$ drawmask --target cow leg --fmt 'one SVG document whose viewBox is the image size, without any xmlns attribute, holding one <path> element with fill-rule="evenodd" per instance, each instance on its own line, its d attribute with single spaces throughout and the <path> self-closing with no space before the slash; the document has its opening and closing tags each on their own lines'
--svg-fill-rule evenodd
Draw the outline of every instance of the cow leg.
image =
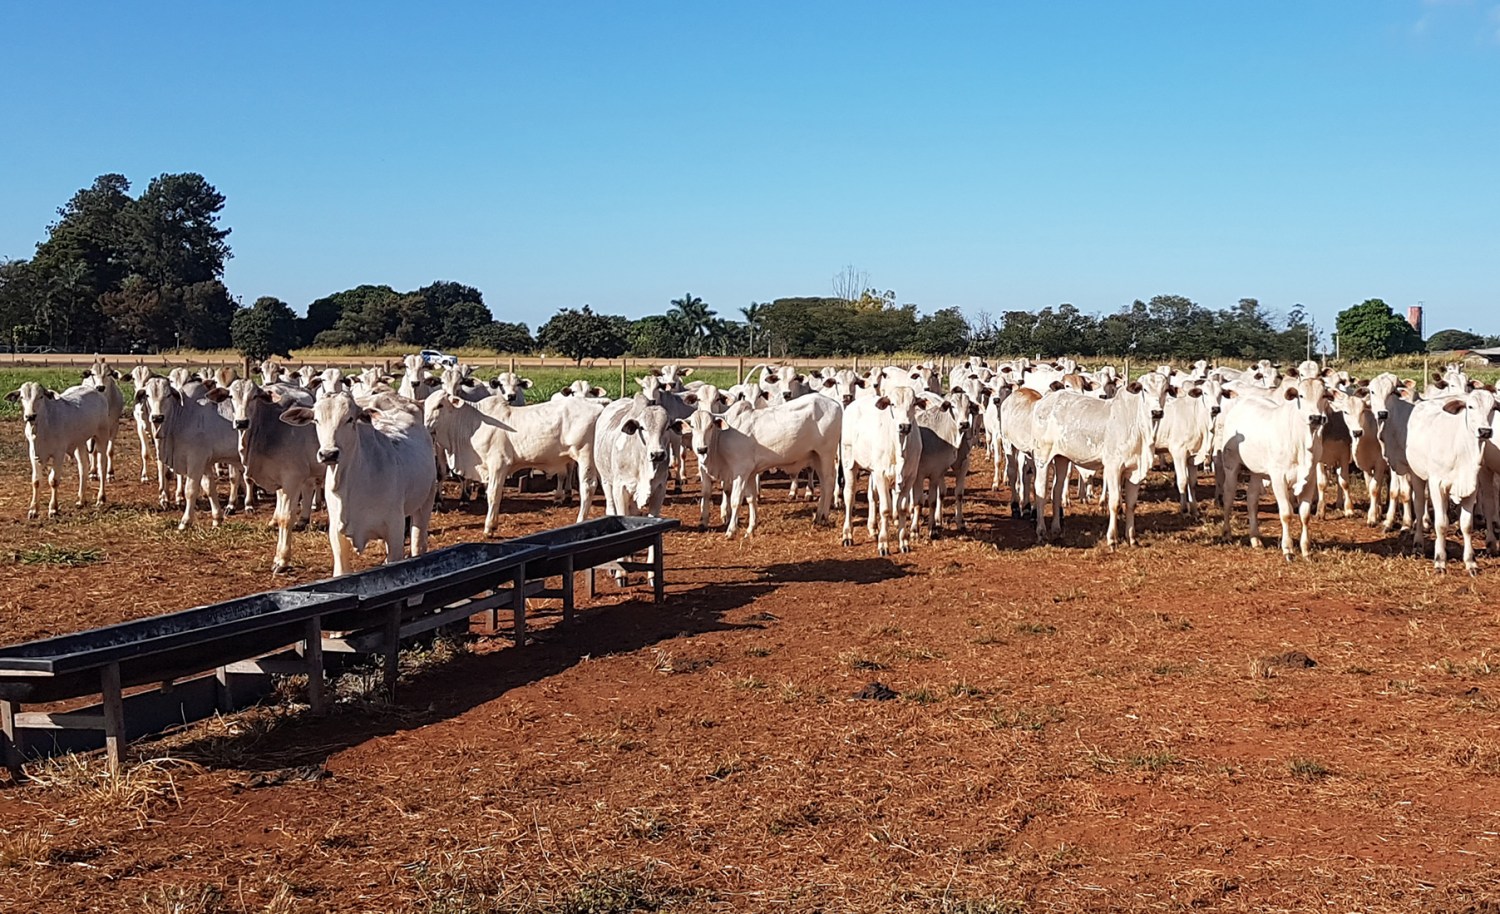
<svg viewBox="0 0 1500 914">
<path fill-rule="evenodd" d="M 891 486 L 888 479 L 882 479 L 878 486 L 875 482 L 876 473 L 871 471 L 871 490 L 869 494 L 872 506 L 878 501 L 879 521 L 877 540 L 879 556 L 889 556 L 890 552 L 888 533 L 889 514 L 893 508 L 891 504 Z"/>
<path fill-rule="evenodd" d="M 1124 504 L 1124 516 L 1126 540 L 1132 546 L 1137 545 L 1135 519 L 1140 487 L 1140 483 L 1126 477 L 1123 488 Z"/>
<path fill-rule="evenodd" d="M 493 535 L 498 524 L 498 516 L 505 479 L 503 475 L 493 471 L 488 474 L 486 481 L 486 494 L 487 502 L 484 526 L 484 536 L 489 537 Z"/>
<path fill-rule="evenodd" d="M 1315 466 L 1316 503 L 1317 515 L 1320 520 L 1326 516 L 1326 493 L 1329 482 L 1329 474 L 1327 466 L 1320 462 Z"/>
<path fill-rule="evenodd" d="M 1259 505 L 1263 487 L 1263 481 L 1258 474 L 1251 472 L 1248 476 L 1246 487 L 1246 505 L 1249 527 L 1250 546 L 1259 549 L 1261 545 L 1259 523 Z"/>
<path fill-rule="evenodd" d="M 1039 453 L 1034 456 L 1036 463 L 1036 476 L 1033 482 L 1033 504 L 1035 508 L 1036 532 L 1037 543 L 1046 543 L 1045 510 L 1048 499 L 1047 484 L 1049 471 L 1053 469 L 1051 456 Z M 1058 506 L 1054 505 L 1054 514 Z M 1057 472 L 1062 473 L 1060 467 Z M 1043 460 L 1044 455 L 1047 459 Z"/>
<path fill-rule="evenodd" d="M 277 544 L 272 567 L 273 574 L 288 571 L 291 567 L 292 523 L 292 511 L 295 494 L 284 488 L 277 488 L 275 495 L 276 502 L 273 517 L 277 530 Z"/>
<path fill-rule="evenodd" d="M 587 517 L 594 490 L 598 482 L 598 474 L 593 460 L 592 449 L 579 452 L 577 465 L 579 509 L 576 522 L 582 523 Z"/>
<path fill-rule="evenodd" d="M 829 517 L 833 502 L 834 495 L 838 488 L 837 479 L 836 458 L 825 453 L 818 455 L 820 461 L 818 473 L 819 489 L 818 506 L 814 516 L 814 525 L 826 525 L 829 521 Z"/>
<path fill-rule="evenodd" d="M 140 446 L 141 473 L 139 481 L 144 484 L 149 481 L 148 469 L 150 453 L 146 428 L 136 419 L 136 429 Z"/>
<path fill-rule="evenodd" d="M 179 531 L 185 531 L 193 524 L 199 487 L 202 481 L 197 473 L 179 473 L 179 481 L 185 489 L 185 506 L 183 515 L 179 523 Z"/>
<path fill-rule="evenodd" d="M 330 514 L 329 531 L 329 536 L 333 562 L 333 576 L 337 577 L 349 573 L 353 562 L 353 545 L 349 538 L 340 533 L 339 525 Z"/>
<path fill-rule="evenodd" d="M 1053 458 L 1056 465 L 1053 475 L 1052 490 L 1052 512 L 1051 535 L 1055 538 L 1061 538 L 1065 509 L 1065 496 L 1072 463 L 1065 458 Z M 1037 507 L 1039 518 L 1042 507 Z"/>
<path fill-rule="evenodd" d="M 754 492 L 750 492 L 747 499 L 748 515 L 746 534 L 747 539 L 754 535 L 758 522 L 758 494 Z"/>
<path fill-rule="evenodd" d="M 106 500 L 105 491 L 107 478 L 112 478 L 112 474 L 108 472 L 101 472 L 98 476 L 98 488 L 95 501 L 96 506 L 103 506 Z"/>
<path fill-rule="evenodd" d="M 1471 495 L 1461 501 L 1460 508 L 1459 523 L 1464 542 L 1464 562 L 1466 570 L 1472 577 L 1478 574 L 1478 568 L 1475 559 L 1475 550 L 1473 540 L 1473 531 L 1475 496 Z"/>
<path fill-rule="evenodd" d="M 1119 513 L 1122 494 L 1119 473 L 1110 473 L 1105 479 L 1104 486 L 1107 504 L 1108 523 L 1106 533 L 1106 544 L 1112 552 L 1118 544 L 1118 533 Z"/>
<path fill-rule="evenodd" d="M 867 531 L 872 538 L 877 537 L 877 514 L 879 503 L 876 490 L 877 486 L 876 473 L 872 470 L 867 481 Z"/>
<path fill-rule="evenodd" d="M 1288 482 L 1282 473 L 1273 473 L 1271 480 L 1272 491 L 1276 502 L 1282 531 L 1281 544 L 1284 557 L 1291 562 L 1293 555 L 1293 540 L 1291 532 L 1291 522 L 1293 515 L 1293 495 Z M 1307 497 L 1305 491 L 1296 494 L 1310 514 L 1312 499 Z"/>
<path fill-rule="evenodd" d="M 79 481 L 75 507 L 84 507 L 85 491 L 88 474 L 88 469 L 92 464 L 92 456 L 80 448 L 74 452 L 73 456 L 78 465 L 78 473 Z"/>
<path fill-rule="evenodd" d="M 855 482 L 857 474 L 857 468 L 845 457 L 843 461 L 844 480 L 843 484 L 844 520 L 841 544 L 846 547 L 853 546 L 852 529 L 852 517 L 854 504 Z"/>
<path fill-rule="evenodd" d="M 1389 487 L 1386 470 L 1382 467 L 1378 466 L 1366 471 L 1367 493 L 1370 500 L 1366 523 L 1370 526 L 1377 526 L 1380 522 L 1382 498 L 1389 498 Z"/>
<path fill-rule="evenodd" d="M 1447 562 L 1447 549 L 1446 536 L 1449 524 L 1448 493 L 1435 475 L 1427 482 L 1427 496 L 1431 504 L 1433 524 L 1434 552 L 1434 569 L 1439 572 L 1446 572 Z"/>
<path fill-rule="evenodd" d="M 420 505 L 410 519 L 411 556 L 416 557 L 427 553 L 429 546 L 429 533 L 432 510 L 430 498 Z"/>
<path fill-rule="evenodd" d="M 729 488 L 729 510 L 727 516 L 725 538 L 732 539 L 737 528 L 740 506 L 746 495 L 746 479 L 742 476 L 736 474 Z"/>
</svg>

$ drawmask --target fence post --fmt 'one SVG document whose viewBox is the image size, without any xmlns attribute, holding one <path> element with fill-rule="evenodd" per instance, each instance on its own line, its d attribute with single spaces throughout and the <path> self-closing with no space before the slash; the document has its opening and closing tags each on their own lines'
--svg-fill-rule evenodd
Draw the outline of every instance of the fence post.
<svg viewBox="0 0 1500 914">
<path fill-rule="evenodd" d="M 509 359 L 509 369 L 510 373 L 515 374 L 516 372 L 517 364 L 515 356 L 511 355 Z"/>
<path fill-rule="evenodd" d="M 623 399 L 626 395 L 627 364 L 628 360 L 622 356 L 620 368 L 620 392 L 619 396 Z"/>
<path fill-rule="evenodd" d="M 745 371 L 745 361 L 743 355 L 737 359 L 737 367 L 736 384 L 741 383 L 744 377 Z"/>
</svg>

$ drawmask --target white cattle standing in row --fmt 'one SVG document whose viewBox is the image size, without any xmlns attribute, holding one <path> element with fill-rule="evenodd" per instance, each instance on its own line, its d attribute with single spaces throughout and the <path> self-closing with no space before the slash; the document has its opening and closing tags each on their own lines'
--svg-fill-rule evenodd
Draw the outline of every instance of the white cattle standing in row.
<svg viewBox="0 0 1500 914">
<path fill-rule="evenodd" d="M 386 412 L 360 406 L 348 392 L 327 392 L 313 407 L 291 407 L 281 414 L 280 421 L 293 425 L 315 425 L 318 439 L 317 459 L 325 466 L 324 493 L 329 515 L 329 535 L 335 577 L 350 572 L 354 552 L 360 552 L 376 538 L 385 541 L 387 563 L 401 558 L 409 519 L 412 557 L 426 553 L 429 523 L 438 482 L 431 436 L 405 411 Z"/>
<path fill-rule="evenodd" d="M 232 381 L 227 389 L 220 388 L 210 392 L 209 399 L 216 402 L 231 401 L 234 428 L 237 434 L 240 457 L 248 482 L 275 493 L 276 503 L 273 520 L 278 532 L 278 542 L 272 566 L 273 573 L 291 568 L 292 532 L 306 527 L 310 517 L 313 494 L 323 474 L 323 466 L 317 458 L 318 444 L 316 432 L 309 426 L 297 426 L 279 421 L 281 413 L 290 407 L 311 405 L 311 401 L 284 397 L 278 388 L 266 389 L 247 379 Z M 295 511 L 300 519 L 295 524 L 291 517 Z"/>
<path fill-rule="evenodd" d="M 1408 463 L 1412 474 L 1413 502 L 1417 516 L 1412 526 L 1415 548 L 1420 554 L 1423 544 L 1422 502 L 1424 493 L 1432 508 L 1434 541 L 1434 568 L 1441 572 L 1446 570 L 1447 560 L 1446 538 L 1450 498 L 1460 507 L 1460 528 L 1464 543 L 1463 562 L 1471 575 L 1478 574 L 1474 558 L 1473 529 L 1475 501 L 1479 492 L 1484 450 L 1492 439 L 1498 403 L 1493 391 L 1480 387 L 1463 395 L 1423 401 L 1416 404 L 1410 417 L 1407 452 Z"/>
<path fill-rule="evenodd" d="M 32 472 L 32 494 L 27 517 L 38 517 L 38 498 L 42 468 L 47 467 L 50 492 L 48 517 L 57 516 L 57 474 L 69 455 L 77 462 L 79 479 L 76 506 L 83 507 L 86 477 L 92 454 L 108 434 L 108 403 L 104 395 L 90 386 L 75 386 L 59 394 L 35 382 L 25 382 L 16 390 L 6 395 L 6 401 L 19 403 L 23 416 Z M 105 502 L 105 473 L 99 473 L 96 505 Z"/>
<path fill-rule="evenodd" d="M 214 402 L 185 395 L 163 378 L 152 378 L 135 393 L 136 401 L 146 406 L 164 465 L 177 474 L 184 487 L 185 508 L 178 530 L 186 530 L 195 519 L 197 497 L 202 487 L 209 502 L 213 525 L 217 526 L 223 517 L 212 475 L 214 464 L 220 460 L 228 463 L 235 488 L 244 482 L 239 455 L 239 442 L 230 417 Z M 159 493 L 159 504 L 166 508 L 167 496 L 164 487 Z M 229 502 L 234 502 L 234 488 Z"/>
</svg>

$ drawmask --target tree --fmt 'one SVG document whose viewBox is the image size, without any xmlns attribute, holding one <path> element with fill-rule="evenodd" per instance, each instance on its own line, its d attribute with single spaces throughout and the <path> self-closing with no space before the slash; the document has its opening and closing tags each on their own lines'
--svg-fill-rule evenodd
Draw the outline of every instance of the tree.
<svg viewBox="0 0 1500 914">
<path fill-rule="evenodd" d="M 164 299 L 171 314 L 175 315 L 181 346 L 198 349 L 222 349 L 231 345 L 230 327 L 237 306 L 221 281 L 214 279 L 169 289 Z"/>
<path fill-rule="evenodd" d="M 401 319 L 401 295 L 388 285 L 371 285 L 365 284 L 320 300 L 309 307 L 309 319 L 317 307 L 320 319 L 336 308 L 338 316 L 332 327 L 319 333 L 310 341 L 303 332 L 304 344 L 338 347 L 378 345 L 393 337 Z"/>
<path fill-rule="evenodd" d="M 231 345 L 244 356 L 260 362 L 277 355 L 290 359 L 292 350 L 298 343 L 297 317 L 290 307 L 278 298 L 266 296 L 257 299 L 252 307 L 236 311 L 230 326 Z"/>
<path fill-rule="evenodd" d="M 614 358 L 625 353 L 629 346 L 629 321 L 621 316 L 595 314 L 587 303 L 580 309 L 561 309 L 540 328 L 537 335 L 538 344 L 542 349 L 556 352 L 573 359 L 577 365 L 585 358 Z"/>
<path fill-rule="evenodd" d="M 651 315 L 632 322 L 630 333 L 630 351 L 634 356 L 642 358 L 676 358 L 685 354 L 687 347 L 679 324 L 666 315 Z"/>
<path fill-rule="evenodd" d="M 703 300 L 694 296 L 689 291 L 682 298 L 671 301 L 672 308 L 667 312 L 667 317 L 676 324 L 679 331 L 686 342 L 689 354 L 697 355 L 702 353 L 704 341 L 712 332 L 714 313 Z"/>
<path fill-rule="evenodd" d="M 1421 351 L 1422 339 L 1406 320 L 1396 315 L 1385 301 L 1371 298 L 1338 313 L 1336 321 L 1340 352 L 1343 357 L 1353 359 L 1382 359 L 1397 354 Z"/>
<path fill-rule="evenodd" d="M 764 331 L 762 320 L 767 305 L 752 301 L 748 306 L 739 309 L 744 319 L 744 325 L 746 329 L 746 354 L 754 354 L 757 350 L 757 343 L 762 340 Z"/>
<path fill-rule="evenodd" d="M 441 328 L 434 338 L 439 348 L 455 348 L 468 345 L 474 336 L 495 322 L 493 316 L 487 307 L 477 300 L 461 300 L 446 307 L 441 314 Z"/>
<path fill-rule="evenodd" d="M 226 240 L 231 231 L 217 226 L 226 199 L 198 173 L 162 174 L 151 181 L 144 193 L 124 208 L 125 242 L 132 272 L 141 275 L 160 290 L 213 281 L 222 277 L 225 261 L 232 255 Z"/>
<path fill-rule="evenodd" d="M 847 265 L 831 279 L 833 298 L 852 305 L 869 286 L 869 274 L 864 271 L 859 271 L 852 265 Z"/>
<path fill-rule="evenodd" d="M 472 347 L 491 350 L 500 353 L 522 354 L 533 352 L 537 347 L 526 324 L 496 321 L 492 320 L 486 325 L 476 330 L 469 338 L 467 345 Z"/>
<path fill-rule="evenodd" d="M 958 308 L 954 307 L 941 310 L 921 318 L 917 323 L 914 348 L 921 353 L 936 355 L 955 355 L 967 351 L 970 343 L 970 327 Z"/>
<path fill-rule="evenodd" d="M 104 294 L 119 289 L 129 271 L 125 240 L 125 211 L 131 204 L 129 181 L 123 175 L 111 174 L 98 176 L 89 188 L 81 189 L 58 211 L 59 219 L 48 227 L 48 238 L 38 245 L 34 265 L 37 294 L 34 318 L 44 328 L 51 344 L 57 346 L 99 346 L 109 342 L 110 329 L 103 317 L 100 300 Z"/>
<path fill-rule="evenodd" d="M 1486 338 L 1482 336 L 1471 332 L 1454 329 L 1444 329 L 1433 334 L 1426 342 L 1426 351 L 1435 352 L 1468 349 L 1483 348 L 1486 344 Z"/>
</svg>

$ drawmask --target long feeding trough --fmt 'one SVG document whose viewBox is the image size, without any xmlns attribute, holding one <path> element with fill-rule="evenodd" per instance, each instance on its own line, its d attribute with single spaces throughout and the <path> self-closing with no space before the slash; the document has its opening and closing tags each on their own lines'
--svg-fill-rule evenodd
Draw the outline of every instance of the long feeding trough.
<svg viewBox="0 0 1500 914">
<path fill-rule="evenodd" d="M 562 599 L 564 622 L 571 621 L 574 607 L 574 573 L 586 570 L 586 597 L 594 597 L 594 575 L 597 568 L 621 572 L 644 571 L 651 573 L 654 601 L 660 603 L 664 598 L 663 534 L 681 525 L 675 518 L 607 516 L 512 539 L 511 543 L 545 546 L 545 556 L 528 562 L 526 573 L 528 581 L 543 581 L 543 588 L 533 591 L 532 595 Z M 628 557 L 643 551 L 650 552 L 646 562 L 628 562 Z M 561 577 L 561 588 L 545 589 L 545 580 L 554 577 Z"/>
<path fill-rule="evenodd" d="M 355 607 L 357 600 L 352 596 L 327 593 L 290 593 L 281 590 L 70 634 L 0 648 L 0 723 L 4 727 L 6 763 L 15 768 L 26 751 L 20 729 L 102 731 L 112 760 L 118 762 L 126 734 L 122 689 L 149 683 L 162 684 L 162 694 L 171 690 L 176 681 L 299 642 L 305 643 L 308 670 L 317 668 L 321 684 L 320 632 L 322 616 Z M 102 697 L 101 707 L 80 712 L 22 714 L 20 705 L 61 701 L 96 694 Z"/>
</svg>

